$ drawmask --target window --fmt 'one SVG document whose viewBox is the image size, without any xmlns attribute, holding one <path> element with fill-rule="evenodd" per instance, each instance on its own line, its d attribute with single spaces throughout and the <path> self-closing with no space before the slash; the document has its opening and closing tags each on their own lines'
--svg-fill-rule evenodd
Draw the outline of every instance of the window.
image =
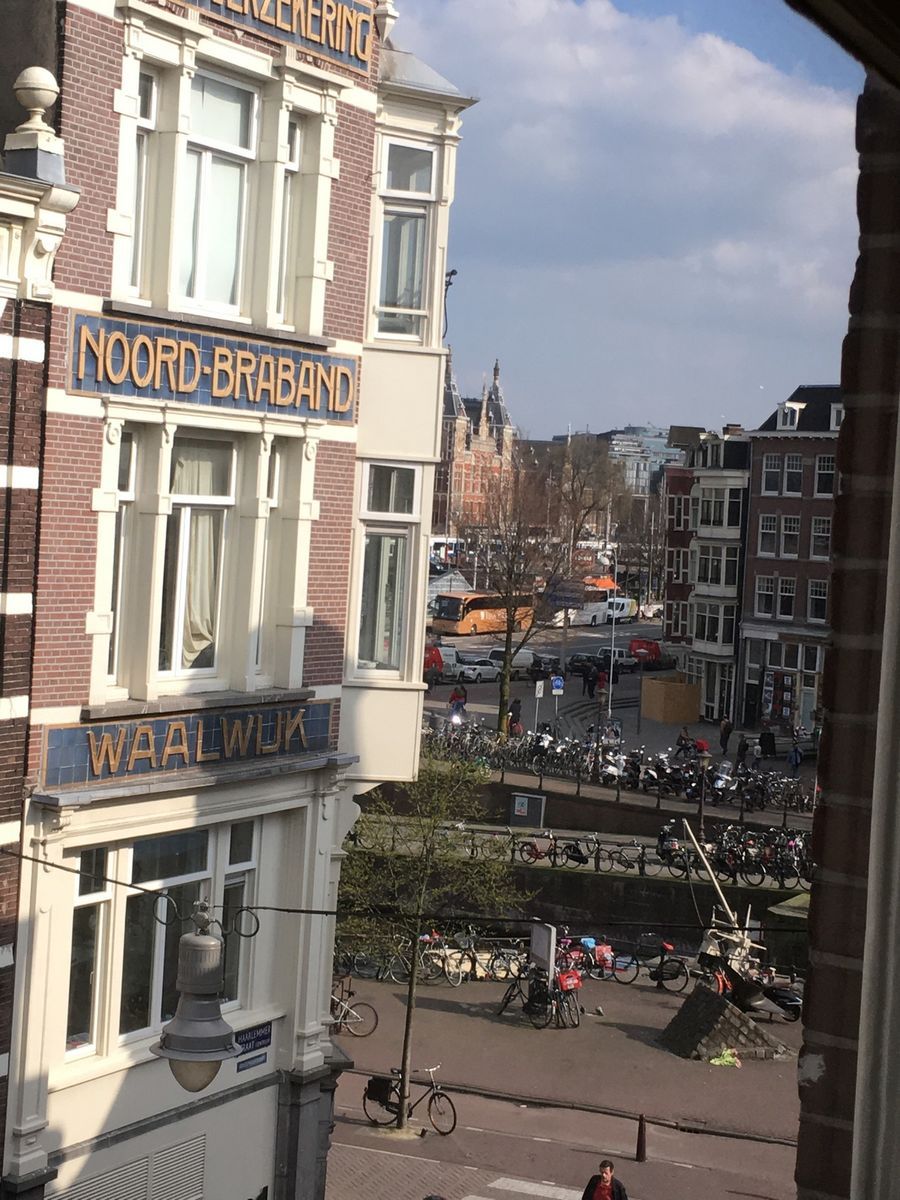
<svg viewBox="0 0 900 1200">
<path fill-rule="evenodd" d="M 826 560 L 830 558 L 831 526 L 832 521 L 831 517 L 812 517 L 810 554 L 811 558 Z"/>
<path fill-rule="evenodd" d="M 411 544 L 411 525 L 399 523 L 402 518 L 417 520 L 420 508 L 420 478 L 416 468 L 382 463 L 365 464 L 363 475 L 364 516 L 371 519 L 366 521 L 363 552 L 358 653 L 357 666 L 364 670 L 387 670 L 398 672 L 402 669 L 406 636 Z"/>
<path fill-rule="evenodd" d="M 298 223 L 299 195 L 298 175 L 301 163 L 302 147 L 301 124 L 292 118 L 288 125 L 288 155 L 284 170 L 281 225 L 279 244 L 278 268 L 279 272 L 276 301 L 277 314 L 283 321 L 289 308 L 289 266 L 296 256 L 293 252 L 296 239 L 294 231 Z"/>
<path fill-rule="evenodd" d="M 720 547 L 701 546 L 699 550 L 697 577 L 697 582 L 713 585 L 720 585 L 722 577 L 722 555 Z"/>
<path fill-rule="evenodd" d="M 678 530 L 686 529 L 689 523 L 688 502 L 688 497 L 680 495 L 676 496 L 669 496 L 667 500 L 667 514 L 669 527 Z"/>
<path fill-rule="evenodd" d="M 718 442 L 713 442 L 708 445 L 708 452 L 707 457 L 709 468 L 716 468 L 721 466 L 721 457 L 722 445 Z"/>
<path fill-rule="evenodd" d="M 756 616 L 771 617 L 774 611 L 775 583 L 774 577 L 768 576 L 757 576 L 755 596 L 756 601 L 755 608 Z"/>
<path fill-rule="evenodd" d="M 693 636 L 695 641 L 719 642 L 720 626 L 720 609 L 718 605 L 698 601 L 694 606 L 694 629 Z"/>
<path fill-rule="evenodd" d="M 722 611 L 722 643 L 725 645 L 733 644 L 735 633 L 735 605 L 724 605 Z"/>
<path fill-rule="evenodd" d="M 738 528 L 741 523 L 742 501 L 742 489 L 738 488 L 728 488 L 728 495 L 727 524 L 729 528 Z"/>
<path fill-rule="evenodd" d="M 122 600 L 123 566 L 133 513 L 136 448 L 134 434 L 128 430 L 123 430 L 120 435 L 117 480 L 117 496 L 118 504 L 115 522 L 115 537 L 110 604 L 112 623 L 108 661 L 108 674 L 113 680 L 117 674 L 120 634 L 119 616 Z"/>
<path fill-rule="evenodd" d="M 779 581 L 778 606 L 778 617 L 786 619 L 791 619 L 794 614 L 794 600 L 796 588 L 796 579 L 781 577 Z"/>
<path fill-rule="evenodd" d="M 435 154 L 432 148 L 408 143 L 388 142 L 385 148 L 383 176 L 384 215 L 382 237 L 378 329 L 380 333 L 419 339 L 423 336 L 426 305 L 427 244 L 435 189 Z"/>
<path fill-rule="evenodd" d="M 172 457 L 171 478 L 172 514 L 167 520 L 158 670 L 180 674 L 202 670 L 212 673 L 215 669 L 226 514 L 234 502 L 233 488 L 235 449 L 230 442 L 176 436 Z"/>
<path fill-rule="evenodd" d="M 69 1058 L 111 1050 L 119 1040 L 151 1034 L 173 1016 L 177 1000 L 176 986 L 178 943 L 182 934 L 192 929 L 193 904 L 201 899 L 221 907 L 224 932 L 224 1000 L 236 1005 L 241 1001 L 247 954 L 237 909 L 254 901 L 256 832 L 253 820 L 232 825 L 192 829 L 81 852 L 72 921 L 72 947 L 67 999 L 66 1049 Z M 121 983 L 113 1010 L 102 1019 L 112 961 L 121 969 Z M 107 878 L 127 885 L 125 889 L 106 882 Z"/>
<path fill-rule="evenodd" d="M 130 282 L 134 288 L 141 288 L 148 220 L 149 179 L 151 174 L 150 159 L 153 132 L 156 127 L 158 96 L 157 80 L 152 74 L 142 71 L 139 76 L 139 89 L 138 112 L 135 153 L 135 172 L 133 190 L 133 210 L 131 277 Z"/>
<path fill-rule="evenodd" d="M 825 623 L 827 616 L 828 582 L 824 580 L 810 580 L 808 584 L 808 608 L 807 617 L 810 622 Z"/>
<path fill-rule="evenodd" d="M 725 548 L 725 559 L 724 580 L 725 586 L 736 586 L 738 577 L 739 555 L 739 549 L 735 546 Z"/>
<path fill-rule="evenodd" d="M 700 500 L 700 524 L 704 526 L 723 526 L 725 513 L 725 488 L 702 488 Z"/>
<path fill-rule="evenodd" d="M 699 528 L 700 514 L 700 500 L 699 496 L 692 496 L 690 499 L 690 530 L 696 530 Z"/>
<path fill-rule="evenodd" d="M 184 169 L 184 183 L 176 214 L 179 243 L 178 293 L 195 301 L 231 308 L 239 306 L 247 221 L 248 165 L 255 156 L 256 126 L 256 92 L 198 72 L 191 82 L 190 133 Z"/>
<path fill-rule="evenodd" d="M 797 454 L 789 454 L 785 456 L 784 477 L 784 494 L 802 494 L 802 469 L 803 465 L 802 456 Z"/>
<path fill-rule="evenodd" d="M 760 515 L 759 523 L 758 554 L 762 556 L 775 556 L 777 552 L 777 517 L 773 515 Z"/>
<path fill-rule="evenodd" d="M 762 489 L 762 494 L 779 495 L 781 479 L 781 457 L 776 454 L 767 454 L 763 456 Z"/>
<path fill-rule="evenodd" d="M 798 420 L 798 409 L 792 405 L 786 404 L 779 406 L 778 419 L 778 425 L 779 429 L 792 429 L 796 428 Z"/>
<path fill-rule="evenodd" d="M 783 516 L 782 520 L 781 537 L 781 557 L 797 558 L 799 554 L 800 540 L 800 516 Z"/>
<path fill-rule="evenodd" d="M 831 409 L 831 417 L 830 428 L 832 431 L 839 430 L 843 420 L 844 412 L 844 408 L 843 404 L 832 404 Z"/>
<path fill-rule="evenodd" d="M 100 974 L 100 954 L 105 935 L 111 886 L 106 881 L 106 851 L 102 849 L 84 851 L 80 856 L 76 898 L 74 902 L 66 1032 L 66 1052 L 93 1050 L 96 1044 L 97 1022 L 96 983 Z"/>
<path fill-rule="evenodd" d="M 835 455 L 819 455 L 816 460 L 815 494 L 819 496 L 830 496 L 834 495 L 835 477 Z"/>
</svg>

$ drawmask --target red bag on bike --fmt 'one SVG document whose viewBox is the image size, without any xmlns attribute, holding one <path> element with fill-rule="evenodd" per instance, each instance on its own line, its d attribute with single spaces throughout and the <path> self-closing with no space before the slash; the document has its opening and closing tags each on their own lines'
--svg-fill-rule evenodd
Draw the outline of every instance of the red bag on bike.
<svg viewBox="0 0 900 1200">
<path fill-rule="evenodd" d="M 580 989 L 583 986 L 581 976 L 577 970 L 567 970 L 559 972 L 558 978 L 559 986 L 562 991 L 571 991 Z"/>
</svg>

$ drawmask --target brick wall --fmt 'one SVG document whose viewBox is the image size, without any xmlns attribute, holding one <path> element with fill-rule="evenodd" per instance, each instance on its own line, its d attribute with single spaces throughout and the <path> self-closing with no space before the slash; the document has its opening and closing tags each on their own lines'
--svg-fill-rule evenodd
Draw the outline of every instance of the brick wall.
<svg viewBox="0 0 900 1200">
<path fill-rule="evenodd" d="M 335 154 L 341 163 L 340 179 L 332 184 L 329 256 L 335 263 L 334 280 L 329 284 L 326 296 L 324 322 L 326 335 L 359 340 L 363 338 L 365 326 L 368 268 L 371 183 L 374 159 L 375 123 L 371 115 L 344 104 L 338 104 L 338 121 L 335 136 Z"/>
<path fill-rule="evenodd" d="M 833 649 L 826 662 L 824 687 L 825 725 L 818 767 L 824 802 L 815 819 L 813 853 L 821 868 L 813 888 L 810 917 L 811 965 L 804 1006 L 805 1034 L 800 1093 L 802 1105 L 796 1176 L 799 1200 L 849 1196 L 867 874 L 883 622 L 900 371 L 900 267 L 896 247 L 900 242 L 900 94 L 870 77 L 858 107 L 856 137 L 861 162 L 857 204 L 860 227 L 860 253 L 850 295 L 850 321 L 841 359 L 845 414 L 837 449 L 843 487 L 835 507 L 832 609 Z"/>
<path fill-rule="evenodd" d="M 304 686 L 322 686 L 341 683 L 343 672 L 354 489 L 355 446 L 324 442 L 320 444 L 316 461 L 315 496 L 320 502 L 320 519 L 312 524 L 308 601 L 315 611 L 314 622 L 307 635 L 304 662 Z"/>
</svg>

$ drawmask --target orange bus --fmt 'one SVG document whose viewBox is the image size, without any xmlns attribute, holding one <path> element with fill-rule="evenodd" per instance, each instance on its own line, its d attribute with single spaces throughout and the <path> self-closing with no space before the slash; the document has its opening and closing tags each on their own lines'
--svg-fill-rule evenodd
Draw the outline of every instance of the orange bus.
<svg viewBox="0 0 900 1200">
<path fill-rule="evenodd" d="M 505 632 L 507 620 L 506 599 L 498 594 L 481 592 L 440 593 L 435 596 L 431 625 L 434 634 L 463 635 L 485 632 Z M 521 595 L 516 597 L 516 629 L 523 629 L 530 626 L 534 619 L 533 601 L 531 596 Z"/>
</svg>

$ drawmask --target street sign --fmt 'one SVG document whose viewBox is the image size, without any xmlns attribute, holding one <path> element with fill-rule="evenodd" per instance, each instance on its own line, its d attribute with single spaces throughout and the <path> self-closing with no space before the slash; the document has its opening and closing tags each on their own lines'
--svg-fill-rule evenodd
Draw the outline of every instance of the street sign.
<svg viewBox="0 0 900 1200">
<path fill-rule="evenodd" d="M 555 675 L 551 677 L 551 687 L 553 696 L 560 696 L 564 694 L 564 678 L 560 675 Z"/>
<path fill-rule="evenodd" d="M 538 680 L 535 684 L 535 698 L 538 700 L 542 699 L 544 694 L 544 680 Z"/>
</svg>

